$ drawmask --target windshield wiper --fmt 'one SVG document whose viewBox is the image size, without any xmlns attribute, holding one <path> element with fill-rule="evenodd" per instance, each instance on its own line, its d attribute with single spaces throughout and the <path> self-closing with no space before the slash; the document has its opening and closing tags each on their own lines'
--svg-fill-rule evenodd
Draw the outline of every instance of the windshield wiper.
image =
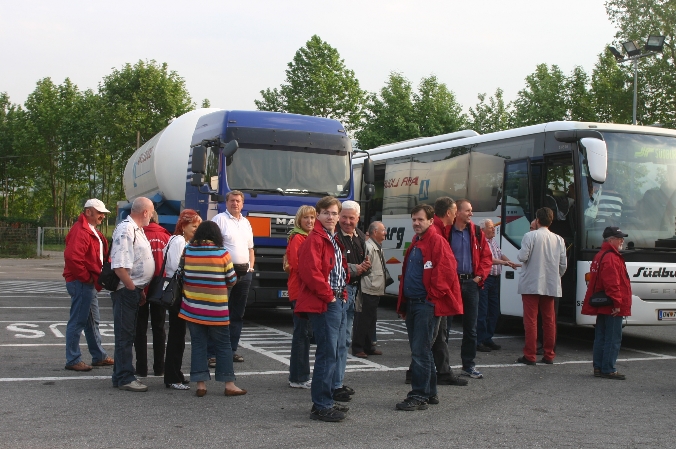
<svg viewBox="0 0 676 449">
<path fill-rule="evenodd" d="M 280 188 L 270 189 L 251 188 L 247 189 L 248 188 L 244 188 L 240 189 L 242 190 L 250 192 L 272 193 L 280 194 L 281 196 L 285 195 L 284 190 Z"/>
</svg>

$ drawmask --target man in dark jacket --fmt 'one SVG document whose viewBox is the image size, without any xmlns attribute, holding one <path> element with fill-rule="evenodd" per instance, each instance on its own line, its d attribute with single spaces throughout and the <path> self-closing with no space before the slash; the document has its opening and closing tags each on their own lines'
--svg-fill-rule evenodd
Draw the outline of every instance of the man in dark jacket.
<svg viewBox="0 0 676 449">
<path fill-rule="evenodd" d="M 97 199 L 90 199 L 85 204 L 83 212 L 67 234 L 64 255 L 65 265 L 63 275 L 66 281 L 67 290 L 71 297 L 70 315 L 66 330 L 66 362 L 65 369 L 76 371 L 89 371 L 94 366 L 111 366 L 114 362 L 102 347 L 99 329 L 99 310 L 97 293 L 101 288 L 96 282 L 101 272 L 104 259 L 108 253 L 108 241 L 96 227 L 101 224 L 108 212 L 103 202 Z M 92 366 L 82 362 L 79 345 L 80 337 L 83 330 L 92 359 Z"/>
<path fill-rule="evenodd" d="M 397 307 L 398 314 L 405 318 L 412 358 L 411 371 L 411 390 L 403 401 L 395 405 L 398 410 L 410 411 L 427 409 L 429 404 L 439 404 L 439 399 L 437 393 L 436 370 L 431 349 L 441 318 L 464 313 L 458 279 L 450 274 L 456 272 L 455 262 L 447 242 L 436 230 L 433 224 L 434 211 L 430 205 L 418 205 L 411 210 L 412 226 L 416 234 L 404 258 Z"/>
</svg>

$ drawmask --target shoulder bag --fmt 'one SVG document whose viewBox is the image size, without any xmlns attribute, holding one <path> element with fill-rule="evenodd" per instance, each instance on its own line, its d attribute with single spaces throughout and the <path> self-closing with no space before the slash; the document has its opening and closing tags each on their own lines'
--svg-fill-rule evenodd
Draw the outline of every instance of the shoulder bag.
<svg viewBox="0 0 676 449">
<path fill-rule="evenodd" d="M 589 300 L 589 305 L 593 307 L 598 307 L 613 306 L 613 300 L 608 296 L 606 294 L 604 290 L 602 290 L 592 294 Z M 595 290 L 596 282 L 600 273 L 601 266 L 601 262 L 605 256 L 609 251 L 606 251 L 601 257 L 599 261 L 597 274 L 595 278 L 593 290 Z"/>
<path fill-rule="evenodd" d="M 381 246 L 379 253 L 379 255 L 384 275 L 385 281 L 385 286 L 387 287 L 392 284 L 394 283 L 394 281 L 391 277 L 388 270 L 387 270 L 383 255 L 383 250 Z"/>
<path fill-rule="evenodd" d="M 167 250 L 165 254 L 162 269 L 159 275 L 153 278 L 148 289 L 147 299 L 150 303 L 159 305 L 166 308 L 170 311 L 178 311 L 182 300 L 183 284 L 183 271 L 185 259 L 185 248 L 181 257 L 179 265 L 171 278 L 164 276 L 169 247 L 172 243 L 171 239 L 167 246 Z"/>
<path fill-rule="evenodd" d="M 112 242 L 108 253 L 102 266 L 102 269 L 97 281 L 98 284 L 105 289 L 113 292 L 117 290 L 120 280 L 112 267 L 110 259 L 110 254 L 112 251 Z M 134 239 L 132 245 L 135 243 L 136 237 L 136 232 L 134 232 Z M 114 235 L 117 225 L 113 233 Z"/>
</svg>

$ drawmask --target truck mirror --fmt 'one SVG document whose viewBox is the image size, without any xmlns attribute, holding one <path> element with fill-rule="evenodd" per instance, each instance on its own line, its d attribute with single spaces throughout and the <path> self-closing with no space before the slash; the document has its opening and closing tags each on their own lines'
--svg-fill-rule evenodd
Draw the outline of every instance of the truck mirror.
<svg viewBox="0 0 676 449">
<path fill-rule="evenodd" d="M 202 174 L 197 174 L 197 173 L 192 175 L 191 181 L 191 185 L 193 186 L 200 187 L 204 184 L 204 175 Z"/>
<path fill-rule="evenodd" d="M 590 177 L 594 181 L 601 184 L 605 182 L 607 169 L 607 147 L 605 141 L 594 138 L 582 138 L 579 143 L 585 154 Z"/>
<path fill-rule="evenodd" d="M 232 140 L 226 144 L 222 151 L 223 155 L 227 158 L 232 157 L 234 154 L 238 149 L 239 148 L 237 140 Z"/>
<path fill-rule="evenodd" d="M 364 199 L 367 201 L 371 200 L 375 193 L 375 186 L 372 184 L 366 184 L 363 189 Z"/>
<path fill-rule="evenodd" d="M 193 147 L 192 154 L 192 173 L 206 174 L 207 156 L 207 151 L 205 147 L 201 145 Z"/>
<path fill-rule="evenodd" d="M 368 156 L 363 163 L 363 170 L 362 175 L 364 184 L 374 184 L 374 165 L 372 160 Z"/>
<path fill-rule="evenodd" d="M 212 202 L 221 203 L 225 201 L 225 197 L 221 194 L 211 194 L 211 200 Z"/>
</svg>

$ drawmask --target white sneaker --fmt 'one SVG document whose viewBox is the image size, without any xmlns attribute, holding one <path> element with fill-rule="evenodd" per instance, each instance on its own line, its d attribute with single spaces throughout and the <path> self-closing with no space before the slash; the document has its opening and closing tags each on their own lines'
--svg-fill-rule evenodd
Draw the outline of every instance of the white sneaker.
<svg viewBox="0 0 676 449">
<path fill-rule="evenodd" d="M 306 389 L 310 389 L 312 380 L 310 379 L 309 381 L 303 382 L 295 383 L 297 382 L 289 382 L 289 386 L 292 388 Z"/>
<path fill-rule="evenodd" d="M 126 390 L 134 392 L 144 392 L 148 390 L 148 387 L 137 380 L 135 380 L 129 383 L 118 387 L 121 390 Z"/>
</svg>

